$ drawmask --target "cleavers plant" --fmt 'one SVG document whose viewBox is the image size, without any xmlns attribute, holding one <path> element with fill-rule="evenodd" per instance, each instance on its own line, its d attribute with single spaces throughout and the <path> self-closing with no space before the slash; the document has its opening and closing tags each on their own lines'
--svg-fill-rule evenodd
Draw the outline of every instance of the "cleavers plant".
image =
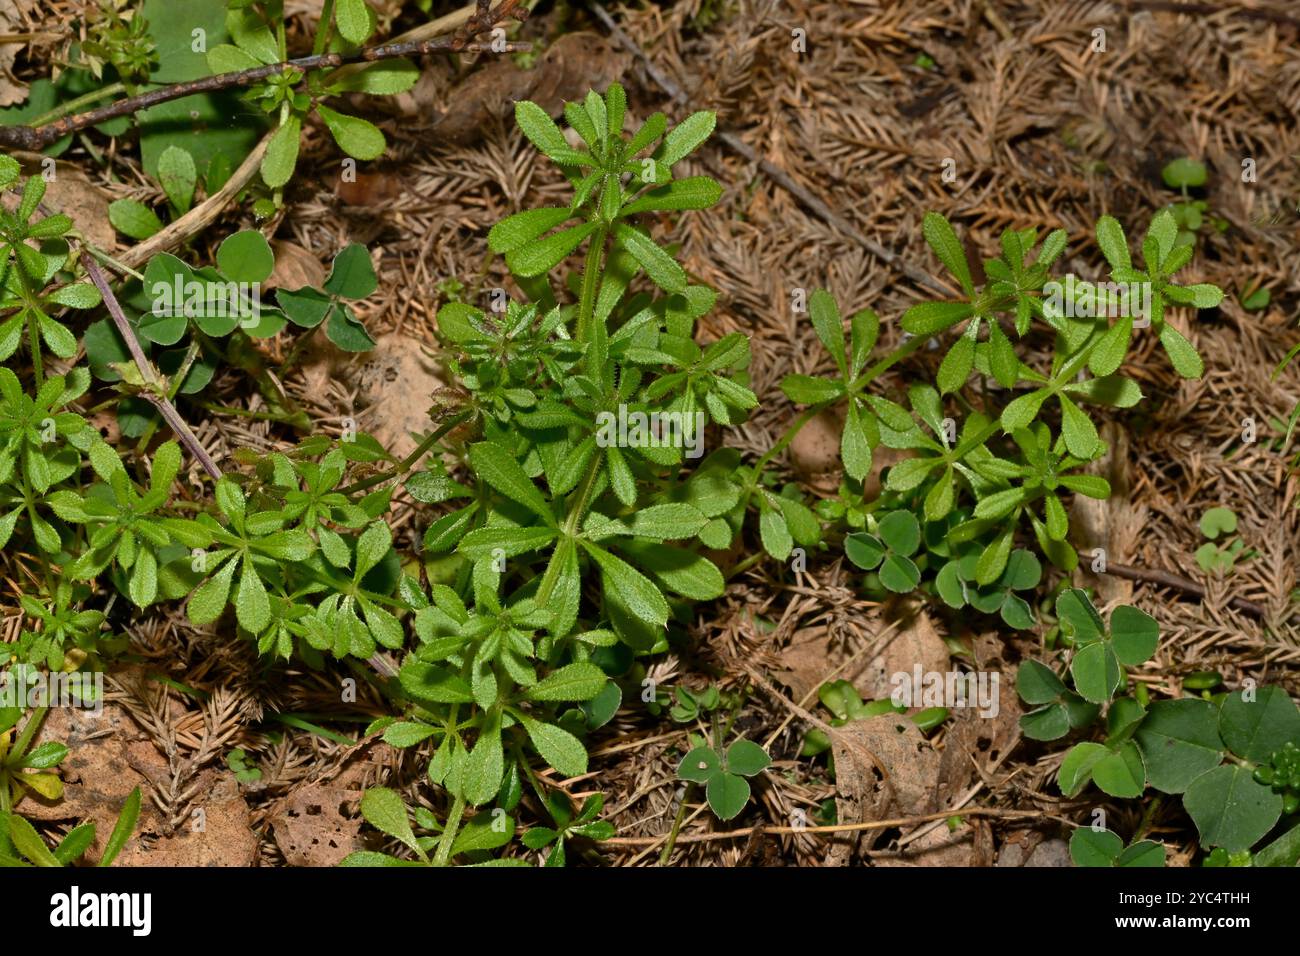
<svg viewBox="0 0 1300 956">
<path fill-rule="evenodd" d="M 68 217 L 40 215 L 41 180 L 27 180 L 15 213 L 0 214 L 4 293 L 0 359 L 26 351 L 32 381 L 0 368 L 0 535 L 30 571 L 16 660 L 53 669 L 99 668 L 116 647 L 104 590 L 138 608 L 183 601 L 192 625 L 228 625 L 265 655 L 324 669 L 330 658 L 386 695 L 394 709 L 366 731 L 427 756 L 425 775 L 447 798 L 437 813 L 376 786 L 360 802 L 364 819 L 396 844 L 351 855 L 349 865 L 480 865 L 513 840 L 524 795 L 551 820 L 519 837 L 551 867 L 613 834 L 596 796 L 575 807 L 554 779 L 588 772 L 587 736 L 613 718 L 638 658 L 683 642 L 693 603 L 721 597 L 728 574 L 714 559 L 740 541 L 751 513 L 764 553 L 779 561 L 822 542 L 824 516 L 877 596 L 930 590 L 952 609 L 971 607 L 1028 631 L 1046 563 L 1069 575 L 1079 564 L 1067 517 L 1070 495 L 1108 498 L 1109 483 L 1088 469 L 1107 451 L 1087 406 L 1134 407 L 1143 394 L 1123 369 L 1136 335 L 1156 335 L 1180 376 L 1199 377 L 1204 363 L 1166 315 L 1168 306 L 1215 307 L 1219 289 L 1170 281 L 1192 256 L 1167 210 L 1152 219 L 1135 269 L 1122 227 L 1103 216 L 1095 234 L 1114 283 L 1147 290 L 1149 333 L 1130 310 L 1077 292 L 1062 302 L 1049 271 L 1067 246 L 1064 231 L 1007 230 L 978 284 L 952 224 L 928 213 L 923 234 L 962 292 L 956 301 L 917 303 L 900 320 L 908 338 L 880 356 L 881 321 L 867 308 L 844 321 L 829 292 L 809 296 L 810 324 L 835 365 L 832 376 L 789 375 L 781 388 L 806 410 L 755 463 L 724 447 L 704 455 L 705 434 L 742 423 L 759 402 L 749 385 L 749 338 L 738 332 L 702 344 L 697 326 L 717 299 L 650 231 L 665 214 L 710 208 L 723 192 L 710 177 L 677 175 L 681 164 L 714 130 L 714 114 L 699 111 L 673 127 L 658 113 L 628 133 L 626 95 L 618 83 L 563 108 L 573 140 L 537 104 L 517 103 L 517 126 L 571 185 L 568 204 L 523 210 L 494 225 L 487 238 L 523 295 L 492 294 L 489 309 L 453 300 L 438 311 L 438 332 L 457 386 L 436 396 L 432 430 L 400 461 L 367 434 L 314 435 L 285 450 L 236 456 L 242 468 L 214 474 L 210 499 L 179 490 L 186 440 L 152 443 L 169 402 L 202 393 L 222 363 L 252 371 L 279 421 L 300 426 L 275 382 L 258 373 L 251 340 L 318 326 L 337 347 L 360 352 L 374 344 L 349 304 L 377 288 L 365 248 L 344 247 L 322 289 L 280 290 L 275 305 L 231 313 L 230 287 L 261 285 L 275 258 L 260 232 L 235 232 L 202 267 L 161 252 L 110 306 L 123 312 L 85 328 L 80 344 L 61 312 L 97 308 L 102 287 L 80 280 Z M 1126 671 L 1156 653 L 1157 624 L 1137 608 L 1115 608 L 1106 626 L 1084 592 L 1066 586 L 1055 603 L 1063 642 L 1059 668 L 1027 661 L 1020 674 L 1027 737 L 1047 741 L 1090 731 L 1105 709 L 1105 740 L 1080 740 L 1062 761 L 1061 788 L 1072 796 L 1091 783 L 1112 797 L 1178 792 L 1207 844 L 1235 854 L 1259 844 L 1294 807 L 1294 705 L 1277 688 L 1168 702 L 1124 695 Z M 382 133 L 321 103 L 343 92 L 399 92 L 415 78 L 403 61 L 301 76 L 289 68 L 249 87 L 248 96 L 278 122 L 262 164 L 263 179 L 278 192 L 293 174 L 303 119 L 314 110 L 346 153 L 365 159 L 383 152 Z M 842 409 L 845 485 L 832 507 L 811 508 L 768 467 L 806 423 L 826 409 Z M 701 786 L 720 820 L 738 816 L 771 758 L 743 737 L 724 748 L 714 712 L 715 736 L 682 756 L 679 777 Z M 279 3 L 231 3 L 226 25 L 234 42 L 209 53 L 217 72 L 277 64 L 287 57 Z M 361 0 L 326 2 L 315 49 L 356 50 L 373 32 L 373 15 Z M 93 376 L 117 392 L 122 433 L 140 442 L 128 458 L 102 440 L 80 409 Z M 1079 836 L 1076 860 L 1122 865 L 1159 858 L 1147 840 Z M 398 490 L 430 509 L 418 557 L 407 556 L 385 517 Z M 838 725 L 892 707 L 829 684 L 821 697 Z M 26 752 L 21 743 L 5 784 L 40 789 L 58 748 Z M 194 170 L 173 154 L 166 192 L 177 215 L 194 201 Z M 935 378 L 898 387 L 893 372 L 920 366 L 923 346 L 945 338 Z M 689 722 L 717 708 L 721 695 L 678 690 L 673 718 Z M 179 312 L 149 301 L 157 285 L 199 291 Z M 901 453 L 870 497 L 865 486 L 881 446 Z M 1045 342 L 1051 358 L 1031 366 L 1021 346 Z M 0 188 L 17 184 L 18 165 L 0 161 Z M 44 858 L 21 823 L 19 854 Z M 916 716 L 929 730 L 949 715 L 937 711 Z M 232 753 L 228 766 L 246 775 L 257 771 Z M 817 755 L 828 742 L 811 735 L 804 755 Z"/>
</svg>

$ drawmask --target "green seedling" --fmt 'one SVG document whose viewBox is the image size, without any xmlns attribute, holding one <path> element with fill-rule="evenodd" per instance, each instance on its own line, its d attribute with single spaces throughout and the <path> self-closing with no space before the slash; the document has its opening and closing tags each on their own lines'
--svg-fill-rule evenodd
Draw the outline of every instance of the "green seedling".
<svg viewBox="0 0 1300 956">
<path fill-rule="evenodd" d="M 863 702 L 855 687 L 846 680 L 840 679 L 822 684 L 818 692 L 819 700 L 831 713 L 830 726 L 838 728 L 854 720 L 867 719 L 889 713 L 906 713 L 907 708 L 888 699 Z M 800 752 L 800 756 L 816 756 L 831 750 L 832 741 L 825 731 L 814 727 L 806 733 Z M 942 707 L 931 707 L 919 711 L 910 718 L 923 733 L 940 725 L 949 715 L 949 711 Z"/>
<path fill-rule="evenodd" d="M 1219 217 L 1207 217 L 1208 204 L 1204 199 L 1190 199 L 1189 189 L 1202 188 L 1206 185 L 1208 174 L 1204 164 L 1188 157 L 1180 157 L 1166 164 L 1162 170 L 1162 179 L 1169 188 L 1179 190 L 1183 199 L 1169 207 L 1179 228 L 1178 245 L 1195 246 L 1197 232 L 1208 222 L 1218 232 L 1225 232 L 1229 225 L 1227 221 Z"/>
<path fill-rule="evenodd" d="M 1271 291 L 1258 280 L 1250 280 L 1241 290 L 1239 298 L 1242 308 L 1248 311 L 1261 311 L 1267 308 L 1271 301 Z"/>
<path fill-rule="evenodd" d="M 679 723 L 692 723 L 717 709 L 722 701 L 717 686 L 710 684 L 701 692 L 695 693 L 680 685 L 674 688 L 674 702 L 669 712 L 672 719 Z"/>
<path fill-rule="evenodd" d="M 1229 508 L 1217 507 L 1207 510 L 1200 520 L 1199 526 L 1202 533 L 1208 540 L 1195 551 L 1195 559 L 1204 572 L 1225 575 L 1231 571 L 1238 560 L 1246 560 L 1254 556 L 1254 550 L 1245 550 L 1244 541 L 1240 538 L 1227 539 L 1237 528 L 1237 517 Z M 1221 545 L 1216 543 L 1221 539 L 1225 542 Z"/>
<path fill-rule="evenodd" d="M 1160 868 L 1165 865 L 1166 851 L 1164 845 L 1148 840 L 1138 841 L 1126 847 L 1119 836 L 1108 829 L 1094 829 L 1090 827 L 1081 827 L 1072 832 L 1069 844 L 1070 856 L 1077 867 L 1139 867 Z"/>
<path fill-rule="evenodd" d="M 570 838 L 579 837 L 598 842 L 611 838 L 615 833 L 614 827 L 608 822 L 597 818 L 604 805 L 604 795 L 594 794 L 586 799 L 575 817 L 569 798 L 558 791 L 549 796 L 547 802 L 548 811 L 555 822 L 555 827 L 532 827 L 522 835 L 521 842 L 531 850 L 541 850 L 549 846 L 554 848 L 546 855 L 544 867 L 563 867 L 566 861 L 566 843 Z"/>
<path fill-rule="evenodd" d="M 241 748 L 235 748 L 226 755 L 226 765 L 235 775 L 237 780 L 242 783 L 251 784 L 260 781 L 262 777 L 262 772 L 248 757 L 245 751 Z"/>
<path fill-rule="evenodd" d="M 894 593 L 908 593 L 919 584 L 921 574 L 911 557 L 920 547 L 920 526 L 915 516 L 908 511 L 898 511 L 885 514 L 876 524 L 876 535 L 856 531 L 845 539 L 845 554 L 854 565 L 869 571 L 878 570 L 881 583 Z"/>
<path fill-rule="evenodd" d="M 698 746 L 687 753 L 679 765 L 677 772 L 678 778 L 685 781 L 704 785 L 708 803 L 715 816 L 724 822 L 734 819 L 748 803 L 752 788 L 747 778 L 756 776 L 770 765 L 771 759 L 761 746 L 745 739 L 740 739 L 733 742 L 724 752 L 709 746 Z"/>
<path fill-rule="evenodd" d="M 96 823 L 88 821 L 72 828 L 52 850 L 28 820 L 9 810 L 0 810 L 0 867 L 73 867 L 93 844 L 96 837 Z M 127 798 L 95 866 L 110 867 L 125 846 L 135 828 L 139 816 L 141 803 L 141 790 L 137 786 Z"/>
<path fill-rule="evenodd" d="M 1282 816 L 1290 816 L 1300 810 L 1300 749 L 1294 741 L 1287 741 L 1272 756 L 1268 762 L 1257 767 L 1254 774 L 1255 781 L 1270 787 L 1276 792 L 1282 795 Z"/>
</svg>

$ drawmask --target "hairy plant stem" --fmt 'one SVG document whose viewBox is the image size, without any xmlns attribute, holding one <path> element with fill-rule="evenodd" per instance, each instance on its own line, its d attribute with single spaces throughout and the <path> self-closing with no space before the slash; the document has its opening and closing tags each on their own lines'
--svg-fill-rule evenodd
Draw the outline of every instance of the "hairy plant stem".
<svg viewBox="0 0 1300 956">
<path fill-rule="evenodd" d="M 599 452 L 595 452 L 574 504 L 567 513 L 561 529 L 561 538 L 554 551 L 545 571 L 535 599 L 540 606 L 544 606 L 548 603 L 558 579 L 561 549 L 565 547 L 576 547 L 575 537 L 582 519 L 588 507 L 600 469 L 602 459 Z"/>
<path fill-rule="evenodd" d="M 143 282 L 145 277 L 143 273 L 136 270 L 129 265 L 114 258 L 87 240 L 78 233 L 77 238 L 81 241 L 83 248 L 101 262 Z"/>
<path fill-rule="evenodd" d="M 695 785 L 688 783 L 684 789 L 680 803 L 667 839 L 659 858 L 659 864 L 662 868 L 668 865 L 681 828 L 685 820 L 689 796 Z"/>
<path fill-rule="evenodd" d="M 466 410 L 458 413 L 443 423 L 421 441 L 419 445 L 404 459 L 391 469 L 358 481 L 340 491 L 347 496 L 371 488 L 391 479 L 403 476 L 413 468 L 446 434 L 471 417 L 472 411 Z"/>
<path fill-rule="evenodd" d="M 36 117 L 31 121 L 30 126 L 35 127 L 41 127 L 79 110 L 95 102 L 126 92 L 125 85 L 119 81 L 96 89 L 73 99 L 59 104 L 50 110 Z"/>
<path fill-rule="evenodd" d="M 173 403 L 198 354 L 201 346 L 197 338 L 192 336 L 189 343 L 180 368 L 175 376 L 169 381 L 166 393 L 166 398 Z M 148 446 L 157 428 L 158 419 L 151 419 L 147 425 L 143 434 L 137 446 L 137 450 L 143 452 Z"/>
<path fill-rule="evenodd" d="M 319 55 L 324 52 L 328 39 L 333 27 L 335 0 L 324 0 L 317 25 L 316 33 L 313 43 L 313 55 Z"/>
<path fill-rule="evenodd" d="M 38 323 L 35 317 L 29 315 L 27 322 L 29 337 L 29 347 L 32 359 L 35 386 L 38 392 L 44 380 Z"/>
<path fill-rule="evenodd" d="M 465 806 L 465 798 L 458 794 L 455 798 L 441 837 L 439 841 L 433 863 L 434 867 L 445 867 L 450 859 L 452 847 L 459 829 Z"/>
<path fill-rule="evenodd" d="M 601 226 L 593 235 L 587 254 L 582 275 L 576 335 L 578 342 L 589 343 L 594 333 L 593 327 L 595 298 L 603 260 L 604 248 L 607 235 L 607 227 Z"/>
</svg>

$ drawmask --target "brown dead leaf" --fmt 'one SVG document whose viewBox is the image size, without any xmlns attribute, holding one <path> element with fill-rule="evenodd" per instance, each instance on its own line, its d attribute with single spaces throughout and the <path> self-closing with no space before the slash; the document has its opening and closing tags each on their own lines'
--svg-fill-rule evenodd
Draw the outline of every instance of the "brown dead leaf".
<svg viewBox="0 0 1300 956">
<path fill-rule="evenodd" d="M 531 99 L 552 115 L 558 114 L 564 101 L 578 99 L 590 89 L 601 89 L 622 76 L 629 62 L 628 56 L 615 48 L 600 34 L 577 32 L 564 34 L 548 48 L 532 70 L 521 71 L 509 57 L 492 61 L 473 73 L 449 94 L 447 110 L 432 125 L 440 140 L 466 145 L 477 140 L 493 118 L 508 116 L 516 100 Z"/>
<path fill-rule="evenodd" d="M 346 179 L 341 176 L 336 179 L 335 193 L 344 204 L 351 206 L 374 207 L 390 205 L 402 195 L 402 181 L 397 177 L 381 173 L 358 172 Z"/>
<path fill-rule="evenodd" d="M 841 470 L 840 459 L 840 444 L 843 419 L 832 409 L 826 409 L 808 421 L 796 435 L 789 446 L 791 461 L 797 473 L 804 478 L 830 474 Z"/>
<path fill-rule="evenodd" d="M 277 239 L 270 242 L 275 256 L 275 267 L 264 285 L 268 288 L 284 288 L 290 290 L 295 290 L 308 286 L 315 288 L 322 286 L 326 278 L 326 272 L 320 261 L 314 254 L 295 242 Z"/>
<path fill-rule="evenodd" d="M 360 800 L 362 790 L 323 784 L 312 784 L 295 789 L 283 803 L 271 823 L 274 840 L 290 866 L 334 866 L 356 848 L 355 842 L 362 822 L 360 815 L 347 813 L 347 808 Z"/>
<path fill-rule="evenodd" d="M 938 867 L 969 866 L 972 860 L 976 831 L 970 823 L 965 823 L 953 832 L 945 825 L 935 827 L 907 845 L 897 857 L 884 857 L 873 860 L 874 866 L 889 867 Z"/>
<path fill-rule="evenodd" d="M 946 724 L 943 755 L 940 772 L 940 795 L 946 806 L 959 798 L 980 778 L 980 772 L 990 773 L 1017 744 L 1021 737 L 1019 719 L 1023 711 L 1014 684 L 1014 667 L 1005 662 L 1006 643 L 995 631 L 974 635 L 969 642 L 975 670 L 996 677 L 998 682 L 997 711 L 986 715 L 976 707 L 955 709 L 951 720 Z"/>
<path fill-rule="evenodd" d="M 863 480 L 863 499 L 869 501 L 879 496 L 882 490 L 882 474 L 884 470 L 907 458 L 913 457 L 913 453 L 909 451 L 891 448 L 882 444 L 872 451 L 872 468 Z"/>
<path fill-rule="evenodd" d="M 131 767 L 127 757 L 128 742 L 142 737 L 141 731 L 122 708 L 108 701 L 98 717 L 88 710 L 65 707 L 50 708 L 32 746 L 58 740 L 69 746 L 70 754 L 58 768 L 64 784 L 63 797 L 57 801 L 48 801 L 29 795 L 16 808 L 28 819 L 42 821 L 96 820 L 97 830 L 102 819 L 114 820 L 134 786 L 146 783 L 145 778 Z"/>
<path fill-rule="evenodd" d="M 949 651 L 925 611 L 918 609 L 909 620 L 887 639 L 885 644 L 870 660 L 856 682 L 861 689 L 864 699 L 881 699 L 889 697 L 893 690 L 892 676 L 898 673 L 911 675 L 918 664 L 923 672 L 946 671 L 949 667 Z"/>
<path fill-rule="evenodd" d="M 1067 842 L 1060 839 L 1044 840 L 1041 834 L 1035 831 L 1015 831 L 1003 843 L 997 857 L 996 867 L 1071 867 L 1072 863 Z"/>
<path fill-rule="evenodd" d="M 433 392 L 445 383 L 432 371 L 432 362 L 424 356 L 421 343 L 399 333 L 391 333 L 379 339 L 358 374 L 359 397 L 366 407 L 358 417 L 358 427 L 371 434 L 393 454 L 401 458 L 415 449 L 417 442 L 412 433 L 429 431 L 430 425 L 428 410 L 432 403 Z"/>
<path fill-rule="evenodd" d="M 825 626 L 800 629 L 793 634 L 790 644 L 780 652 L 780 664 L 775 676 L 784 684 L 791 688 L 793 698 L 797 701 L 802 701 L 818 687 L 832 669 L 829 629 Z"/>
<path fill-rule="evenodd" d="M 250 827 L 250 810 L 232 773 L 206 770 L 196 778 L 195 784 L 207 787 L 207 792 L 192 801 L 189 821 L 170 833 L 152 806 L 143 812 L 136 830 L 114 865 L 171 867 L 192 866 L 250 867 L 256 863 L 259 839 Z M 110 831 L 101 829 L 101 839 Z"/>
<path fill-rule="evenodd" d="M 886 714 L 874 718 L 850 721 L 831 735 L 836 774 L 838 820 L 842 823 L 865 823 L 890 817 L 926 814 L 935 809 L 935 794 L 940 762 L 939 754 L 910 719 L 902 714 Z M 880 831 L 865 831 L 865 835 L 849 834 L 833 841 L 827 865 L 847 865 L 859 840 L 869 848 L 880 838 Z M 865 762 L 860 754 L 864 751 L 874 756 L 888 775 L 887 784 L 878 768 Z"/>
<path fill-rule="evenodd" d="M 47 180 L 44 204 L 71 217 L 79 231 L 101 249 L 111 252 L 118 248 L 117 235 L 108 218 L 109 195 L 95 184 L 74 164 L 57 161 L 53 176 Z M 42 174 L 41 157 L 27 153 L 32 160 L 24 160 L 24 172 L 28 175 Z"/>
<path fill-rule="evenodd" d="M 25 101 L 28 95 L 28 86 L 13 75 L 12 68 L 17 54 L 23 49 L 23 45 L 18 43 L 7 43 L 0 46 L 0 106 L 10 106 Z M 27 33 L 28 27 L 22 20 L 16 0 L 0 0 L 0 33 L 11 35 Z"/>
<path fill-rule="evenodd" d="M 25 798 L 17 807 L 24 816 L 34 821 L 90 821 L 96 825 L 96 840 L 88 851 L 89 860 L 98 858 L 128 796 L 138 785 L 143 798 L 139 823 L 115 865 L 124 866 L 252 866 L 256 858 L 257 837 L 249 828 L 250 813 L 232 773 L 211 768 L 200 771 L 187 784 L 187 790 L 195 794 L 189 807 L 200 812 L 174 831 L 150 797 L 154 787 L 168 788 L 172 772 L 166 759 L 122 706 L 107 700 L 100 715 L 77 708 L 51 708 L 37 736 L 36 744 L 56 739 L 67 744 L 71 752 L 59 769 L 64 782 L 64 794 L 58 802 Z"/>
</svg>

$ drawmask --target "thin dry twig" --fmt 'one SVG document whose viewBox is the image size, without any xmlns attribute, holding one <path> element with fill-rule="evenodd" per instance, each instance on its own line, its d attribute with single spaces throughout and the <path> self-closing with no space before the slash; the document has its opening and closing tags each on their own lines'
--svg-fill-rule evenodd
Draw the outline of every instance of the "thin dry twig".
<svg viewBox="0 0 1300 956">
<path fill-rule="evenodd" d="M 1204 587 L 1192 580 L 1177 574 L 1159 569 L 1134 567 L 1108 562 L 1106 568 L 1107 572 L 1129 580 L 1157 584 L 1178 589 L 1203 599 L 1207 593 Z M 1228 601 L 1228 605 L 1261 619 L 1265 618 L 1267 612 L 1261 605 L 1242 597 L 1233 597 Z"/>
<path fill-rule="evenodd" d="M 117 330 L 126 344 L 146 386 L 139 395 L 156 407 L 172 431 L 213 480 L 222 478 L 221 471 L 166 396 L 160 376 L 143 352 L 138 340 L 115 295 L 108 280 L 90 253 L 83 249 L 80 254 L 80 261 L 88 276 L 99 291 Z"/>
<path fill-rule="evenodd" d="M 979 816 L 1012 819 L 1044 818 L 1053 816 L 1043 811 L 1000 808 L 971 808 L 946 810 L 915 816 L 847 824 L 839 824 L 811 827 L 757 825 L 733 830 L 702 833 L 680 834 L 675 842 L 682 844 L 736 839 L 756 834 L 786 835 L 791 834 L 830 834 L 910 826 L 948 819 L 953 816 Z M 650 837 L 616 837 L 603 841 L 601 846 L 617 846 L 640 847 L 652 845 L 663 840 L 662 836 Z"/>
</svg>

